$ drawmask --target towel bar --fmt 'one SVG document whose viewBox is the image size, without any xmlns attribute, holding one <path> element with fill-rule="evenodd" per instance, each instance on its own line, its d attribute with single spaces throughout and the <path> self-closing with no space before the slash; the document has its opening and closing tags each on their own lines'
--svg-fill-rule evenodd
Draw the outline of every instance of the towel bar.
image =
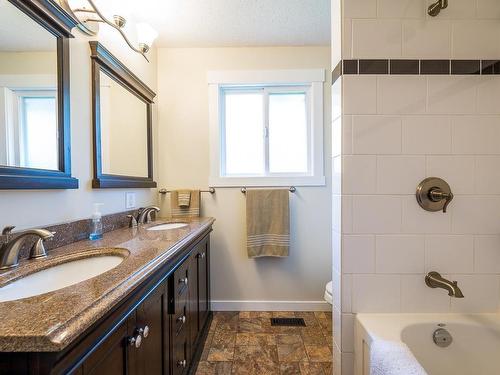
<svg viewBox="0 0 500 375">
<path fill-rule="evenodd" d="M 207 193 L 214 194 L 215 192 L 215 188 L 211 187 L 209 187 L 208 190 L 200 190 L 201 193 Z M 163 188 L 159 190 L 160 195 L 161 194 L 166 194 L 171 192 L 171 191 L 164 188 Z"/>
<path fill-rule="evenodd" d="M 291 186 L 290 185 L 289 190 L 291 193 L 295 193 L 296 192 L 296 188 L 295 186 Z M 242 187 L 241 190 L 241 192 L 245 194 L 247 192 L 247 188 L 246 187 Z"/>
</svg>

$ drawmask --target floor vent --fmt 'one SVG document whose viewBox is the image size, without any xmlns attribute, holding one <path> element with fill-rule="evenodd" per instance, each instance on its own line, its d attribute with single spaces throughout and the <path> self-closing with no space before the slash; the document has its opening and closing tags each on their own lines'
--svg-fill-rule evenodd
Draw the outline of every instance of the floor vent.
<svg viewBox="0 0 500 375">
<path fill-rule="evenodd" d="M 274 326 L 300 326 L 304 327 L 306 326 L 305 322 L 303 318 L 271 318 L 271 325 Z"/>
</svg>

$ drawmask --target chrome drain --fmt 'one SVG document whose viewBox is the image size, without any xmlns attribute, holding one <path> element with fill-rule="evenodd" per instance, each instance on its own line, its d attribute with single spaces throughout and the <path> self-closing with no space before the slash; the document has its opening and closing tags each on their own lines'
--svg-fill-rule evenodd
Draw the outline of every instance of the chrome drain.
<svg viewBox="0 0 500 375">
<path fill-rule="evenodd" d="M 453 341 L 453 339 L 451 335 L 446 329 L 440 328 L 436 330 L 435 330 L 433 334 L 433 340 L 436 345 L 443 348 L 450 346 Z"/>
</svg>

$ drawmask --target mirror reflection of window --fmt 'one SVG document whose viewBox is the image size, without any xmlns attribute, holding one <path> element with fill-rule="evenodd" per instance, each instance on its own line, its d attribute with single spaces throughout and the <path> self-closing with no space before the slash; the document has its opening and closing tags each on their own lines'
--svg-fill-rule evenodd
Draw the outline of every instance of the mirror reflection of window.
<svg viewBox="0 0 500 375">
<path fill-rule="evenodd" d="M 147 177 L 148 173 L 147 104 L 119 83 L 101 71 L 100 76 L 100 105 L 101 137 L 101 154 L 102 172 L 106 174 L 139 177 Z"/>
<path fill-rule="evenodd" d="M 57 102 L 57 38 L 6 0 L 0 0 L 0 165 L 15 167 L 55 170 L 59 169 Z"/>
</svg>

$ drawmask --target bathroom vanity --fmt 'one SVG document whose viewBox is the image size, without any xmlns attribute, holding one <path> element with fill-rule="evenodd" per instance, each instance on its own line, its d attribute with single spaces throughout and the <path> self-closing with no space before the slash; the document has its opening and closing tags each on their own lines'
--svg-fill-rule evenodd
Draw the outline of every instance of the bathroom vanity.
<svg viewBox="0 0 500 375">
<path fill-rule="evenodd" d="M 49 257 L 40 261 L 25 261 L 16 269 L 0 275 L 0 286 L 22 276 L 73 258 L 114 254 L 125 258 L 118 266 L 97 276 L 63 289 L 22 299 L 0 303 L 0 374 L 168 374 L 177 375 L 193 373 L 199 360 L 211 319 L 210 302 L 210 245 L 209 236 L 213 221 L 210 217 L 190 220 L 184 227 L 167 230 L 150 230 L 166 221 L 161 220 L 135 228 L 125 228 L 106 233 L 101 241 L 81 241 L 51 251 Z"/>
</svg>

